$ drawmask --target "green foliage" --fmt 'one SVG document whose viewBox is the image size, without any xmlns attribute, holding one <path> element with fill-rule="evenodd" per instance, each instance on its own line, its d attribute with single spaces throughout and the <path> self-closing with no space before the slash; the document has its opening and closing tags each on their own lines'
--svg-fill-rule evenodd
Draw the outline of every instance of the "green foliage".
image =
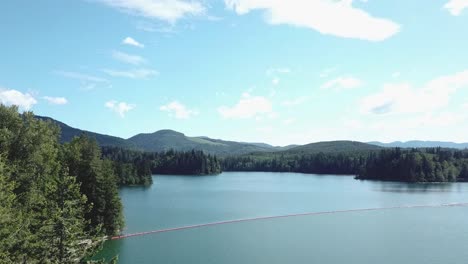
<svg viewBox="0 0 468 264">
<path fill-rule="evenodd" d="M 179 152 L 171 150 L 166 152 L 154 153 L 135 151 L 112 147 L 102 147 L 103 157 L 114 161 L 114 166 L 121 185 L 129 185 L 140 184 L 147 185 L 152 183 L 151 174 L 175 174 L 198 175 L 204 175 L 217 174 L 221 172 L 221 164 L 217 157 L 205 154 L 201 151 L 195 151 Z"/>
<path fill-rule="evenodd" d="M 259 151 L 272 151 L 280 149 L 266 144 L 255 144 L 227 141 L 220 140 L 203 137 L 188 137 L 181 133 L 170 130 L 163 130 L 148 134 L 139 134 L 129 139 L 125 139 L 117 137 L 105 135 L 73 128 L 61 122 L 48 117 L 35 116 L 39 119 L 50 121 L 59 126 L 62 130 L 60 141 L 62 143 L 70 142 L 73 138 L 84 134 L 91 138 L 95 139 L 101 147 L 115 147 L 136 150 L 140 150 L 148 152 L 165 152 L 170 150 L 181 151 L 179 152 L 190 151 L 193 149 L 216 155 L 226 156 L 224 155 L 243 154 Z"/>
<path fill-rule="evenodd" d="M 85 215 L 86 219 L 90 221 L 90 227 L 89 231 L 111 235 L 118 233 L 123 226 L 122 204 L 118 195 L 117 180 L 111 163 L 101 159 L 101 151 L 95 140 L 91 139 L 84 135 L 75 138 L 64 146 L 65 151 L 65 162 L 69 170 L 70 175 L 76 176 L 77 180 L 80 184 L 80 190 L 87 198 L 87 205 L 92 208 Z"/>
<path fill-rule="evenodd" d="M 468 181 L 468 151 L 436 148 L 422 149 L 384 149 L 378 150 L 367 148 L 366 144 L 353 144 L 346 146 L 335 146 L 329 142 L 324 142 L 325 146 L 319 143 L 312 148 L 310 144 L 307 148 L 301 147 L 299 151 L 293 149 L 281 152 L 265 153 L 256 153 L 248 155 L 229 157 L 223 159 L 223 171 L 258 171 L 293 172 L 324 174 L 354 174 L 360 179 L 369 179 L 391 181 L 420 182 L 443 182 Z M 324 147 L 325 153 L 316 151 L 318 146 Z"/>
<path fill-rule="evenodd" d="M 97 235 L 117 233 L 123 226 L 121 205 L 117 190 L 117 181 L 111 164 L 101 160 L 99 148 L 94 141 L 81 137 L 65 147 L 59 144 L 59 128 L 52 123 L 39 120 L 30 112 L 19 114 L 17 108 L 0 105 L 0 259 L 2 263 L 77 263 L 95 249 L 98 239 Z"/>
<path fill-rule="evenodd" d="M 382 149 L 382 147 L 365 143 L 353 141 L 328 141 L 324 142 L 320 142 L 294 147 L 287 150 L 283 151 L 284 154 L 317 154 L 322 153 L 327 154 L 350 153 L 354 155 L 359 154 L 366 154 L 370 152 Z"/>
<path fill-rule="evenodd" d="M 237 157 L 228 157 L 223 160 L 223 170 L 228 171 L 260 171 L 283 172 L 316 173 L 314 174 L 356 174 L 364 164 L 365 160 L 364 156 L 351 153 L 324 154 L 326 153 L 308 154 L 262 153 L 262 154 L 257 153 L 257 154 L 248 155 Z"/>
<path fill-rule="evenodd" d="M 205 137 L 188 137 L 183 134 L 182 133 L 170 130 L 162 130 L 149 134 L 139 134 L 128 139 L 128 141 L 140 149 L 149 152 L 164 152 L 172 150 L 180 152 L 185 152 L 193 150 L 203 151 L 204 153 L 208 153 L 214 155 L 221 155 L 221 156 L 237 154 L 243 154 L 256 151 L 269 151 L 274 149 L 270 146 L 260 146 L 253 144 L 228 141 L 218 140 Z"/>
<path fill-rule="evenodd" d="M 383 150 L 377 153 L 373 153 L 367 158 L 365 167 L 359 173 L 358 178 L 363 179 L 368 179 L 392 181 L 421 182 L 443 182 L 468 181 L 468 152 L 457 150 L 436 148 L 403 150 L 398 148 Z"/>
<path fill-rule="evenodd" d="M 136 147 L 129 142 L 122 138 L 106 135 L 101 134 L 83 130 L 71 127 L 61 122 L 48 117 L 34 116 L 38 119 L 51 122 L 60 127 L 61 132 L 60 137 L 60 143 L 65 143 L 69 142 L 73 140 L 73 138 L 78 137 L 84 134 L 88 137 L 94 139 L 98 142 L 100 146 L 112 146 L 123 147 L 132 149 Z"/>
<path fill-rule="evenodd" d="M 147 186 L 152 184 L 151 160 L 146 153 L 139 151 L 130 150 L 117 147 L 102 147 L 102 154 L 103 158 L 111 160 L 113 163 L 114 169 L 117 176 L 119 185 L 142 185 Z"/>
</svg>

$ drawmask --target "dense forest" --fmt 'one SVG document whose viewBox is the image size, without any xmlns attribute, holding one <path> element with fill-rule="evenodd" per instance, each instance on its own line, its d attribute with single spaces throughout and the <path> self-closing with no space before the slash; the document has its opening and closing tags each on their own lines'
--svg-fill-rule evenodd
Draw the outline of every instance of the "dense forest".
<svg viewBox="0 0 468 264">
<path fill-rule="evenodd" d="M 223 170 L 228 171 L 257 171 L 280 172 L 296 172 L 305 173 L 328 174 L 339 174 L 343 175 L 348 174 L 356 174 L 364 165 L 366 160 L 364 155 L 353 154 L 349 153 L 336 153 L 299 154 L 289 155 L 281 154 L 272 153 L 268 154 L 263 154 L 249 155 L 234 157 L 228 157 L 223 160 Z"/>
<path fill-rule="evenodd" d="M 144 152 L 115 147 L 102 147 L 103 157 L 113 161 L 115 170 L 118 176 L 120 185 L 148 185 L 152 183 L 152 174 L 173 174 L 196 175 L 202 175 L 219 174 L 221 171 L 221 164 L 216 156 L 207 155 L 200 151 L 177 152 L 172 150 L 159 153 Z"/>
<path fill-rule="evenodd" d="M 0 105 L 0 259 L 2 263 L 76 263 L 93 254 L 106 236 L 117 234 L 121 231 L 124 225 L 121 202 L 118 191 L 118 185 L 148 185 L 152 183 L 152 174 L 215 174 L 221 172 L 221 165 L 217 158 L 199 151 L 152 153 L 148 153 L 115 147 L 99 147 L 96 140 L 83 134 L 62 145 L 59 140 L 61 130 L 54 122 L 36 118 L 32 112 L 18 113 L 18 108 Z"/>
<path fill-rule="evenodd" d="M 260 171 L 283 172 L 298 172 L 303 173 L 357 175 L 357 179 L 367 179 L 391 181 L 420 182 L 441 182 L 468 181 L 468 151 L 436 148 L 420 149 L 404 149 L 397 148 L 358 152 L 337 152 L 308 154 L 268 153 L 260 153 L 227 158 L 223 159 L 223 171 Z"/>
<path fill-rule="evenodd" d="M 381 150 L 379 153 L 371 153 L 366 160 L 366 165 L 359 171 L 358 179 L 367 179 L 391 181 L 420 182 L 443 182 L 468 181 L 468 151 L 436 148 L 420 149 L 404 149 L 397 148 Z"/>
<path fill-rule="evenodd" d="M 63 145 L 59 144 L 59 128 L 51 123 L 38 120 L 29 112 L 19 115 L 17 107 L 7 107 L 0 105 L 0 260 L 4 263 L 75 263 L 92 253 L 104 236 L 118 233 L 123 227 L 122 205 L 119 197 L 116 178 L 111 162 L 101 159 L 101 151 L 95 141 L 83 136 L 75 138 L 69 143 Z"/>
</svg>

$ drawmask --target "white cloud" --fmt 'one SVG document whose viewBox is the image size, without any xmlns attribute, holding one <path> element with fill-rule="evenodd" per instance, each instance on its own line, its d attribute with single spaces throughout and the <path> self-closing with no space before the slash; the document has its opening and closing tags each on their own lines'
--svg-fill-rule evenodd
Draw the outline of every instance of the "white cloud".
<svg viewBox="0 0 468 264">
<path fill-rule="evenodd" d="M 153 23 L 154 22 L 144 21 L 140 21 L 136 22 L 136 28 L 139 30 L 149 32 L 171 33 L 175 33 L 176 32 L 175 27 L 176 25 L 163 22 Z"/>
<path fill-rule="evenodd" d="M 202 15 L 205 11 L 205 7 L 201 2 L 194 0 L 189 1 L 181 0 L 97 0 L 100 2 L 123 11 L 134 15 L 157 19 L 166 21 L 170 23 L 175 23 L 179 19 L 188 16 Z"/>
<path fill-rule="evenodd" d="M 11 89 L 6 89 L 0 88 L 0 103 L 6 105 L 15 105 L 22 109 L 27 110 L 31 109 L 33 105 L 37 104 L 36 100 L 31 94 L 27 93 L 23 93 L 19 91 Z"/>
<path fill-rule="evenodd" d="M 335 90 L 352 89 L 356 88 L 362 85 L 363 83 L 361 80 L 353 77 L 339 77 L 337 78 L 329 81 L 325 83 L 320 87 L 323 89 L 331 89 Z"/>
<path fill-rule="evenodd" d="M 255 130 L 261 133 L 266 133 L 268 134 L 273 132 L 274 131 L 273 127 L 269 126 L 263 126 L 255 128 Z"/>
<path fill-rule="evenodd" d="M 224 0 L 226 6 L 241 15 L 248 13 L 253 10 L 265 10 L 267 22 L 271 24 L 286 24 L 313 29 L 323 34 L 327 34 L 347 38 L 352 38 L 373 41 L 381 41 L 390 37 L 399 32 L 400 26 L 396 23 L 390 20 L 371 16 L 370 14 L 361 9 L 356 8 L 352 6 L 352 0 L 290 0 L 286 1 L 276 0 Z"/>
<path fill-rule="evenodd" d="M 281 103 L 284 106 L 294 106 L 302 104 L 306 102 L 308 98 L 309 97 L 302 96 L 290 100 L 286 100 Z"/>
<path fill-rule="evenodd" d="M 282 121 L 283 125 L 289 125 L 295 122 L 297 120 L 294 118 L 289 118 Z"/>
<path fill-rule="evenodd" d="M 134 39 L 130 37 L 126 37 L 122 42 L 122 44 L 133 46 L 141 48 L 144 48 L 144 45 Z"/>
<path fill-rule="evenodd" d="M 222 106 L 218 108 L 218 111 L 223 118 L 231 119 L 242 119 L 249 118 L 258 117 L 264 114 L 270 116 L 272 113 L 272 104 L 267 98 L 260 96 L 252 96 L 248 93 L 244 93 L 241 99 L 236 105 L 232 107 Z"/>
<path fill-rule="evenodd" d="M 380 92 L 366 97 L 361 101 L 361 110 L 366 113 L 382 114 L 393 113 L 428 113 L 448 105 L 453 94 L 459 89 L 463 87 L 468 87 L 468 70 L 451 75 L 443 76 L 430 81 L 421 88 L 414 88 L 410 83 L 385 84 Z"/>
<path fill-rule="evenodd" d="M 91 90 L 101 85 L 105 85 L 106 87 L 110 87 L 111 85 L 109 81 L 110 80 L 92 75 L 84 74 L 79 72 L 65 71 L 54 71 L 53 73 L 57 74 L 70 79 L 74 79 L 80 81 L 81 85 L 81 89 L 86 90 Z"/>
<path fill-rule="evenodd" d="M 117 60 L 122 62 L 134 65 L 138 65 L 146 63 L 146 59 L 143 58 L 143 57 L 135 55 L 131 55 L 123 52 L 117 51 L 113 51 L 112 53 L 112 57 Z"/>
<path fill-rule="evenodd" d="M 276 77 L 272 79 L 272 84 L 276 86 L 277 85 L 279 84 L 280 80 L 278 77 Z"/>
<path fill-rule="evenodd" d="M 102 71 L 113 77 L 122 77 L 134 79 L 145 79 L 158 75 L 159 73 L 158 71 L 151 69 L 143 68 L 139 68 L 141 69 L 134 69 L 125 71 L 109 69 L 103 69 Z"/>
<path fill-rule="evenodd" d="M 266 73 L 267 75 L 282 74 L 286 74 L 291 73 L 291 70 L 288 68 L 270 68 L 268 69 L 267 69 Z"/>
<path fill-rule="evenodd" d="M 120 102 L 113 100 L 112 100 L 105 103 L 105 107 L 108 108 L 119 115 L 119 116 L 123 118 L 127 112 L 135 108 L 135 105 L 133 104 L 129 104 L 125 102 Z"/>
<path fill-rule="evenodd" d="M 468 0 L 451 0 L 445 4 L 444 7 L 446 9 L 453 15 L 455 16 L 459 16 L 465 8 L 468 8 Z"/>
<path fill-rule="evenodd" d="M 271 68 L 267 69 L 266 74 L 269 76 L 273 76 L 272 81 L 271 81 L 274 86 L 278 85 L 280 83 L 280 79 L 278 76 L 278 75 L 283 74 L 287 74 L 291 73 L 291 70 L 288 68 L 284 68 L 285 67 L 281 68 Z"/>
<path fill-rule="evenodd" d="M 83 74 L 78 72 L 64 71 L 55 71 L 55 73 L 67 78 L 76 79 L 81 81 L 88 82 L 99 83 L 108 82 L 108 80 L 103 78 L 98 77 L 91 75 Z"/>
<path fill-rule="evenodd" d="M 43 99 L 47 101 L 51 104 L 59 105 L 63 105 L 68 103 L 68 100 L 66 98 L 62 97 L 56 97 L 44 96 Z"/>
<path fill-rule="evenodd" d="M 393 73 L 392 74 L 392 78 L 398 78 L 402 75 L 401 74 L 400 72 L 395 72 Z"/>
<path fill-rule="evenodd" d="M 169 112 L 169 113 L 174 115 L 176 119 L 188 119 L 198 114 L 198 111 L 189 109 L 184 105 L 178 102 L 178 101 L 174 101 L 160 107 L 161 112 L 162 111 Z"/>
<path fill-rule="evenodd" d="M 322 78 L 325 78 L 329 76 L 331 74 L 337 70 L 337 67 L 333 67 L 331 68 L 327 68 L 321 71 L 319 75 L 321 79 Z"/>
</svg>

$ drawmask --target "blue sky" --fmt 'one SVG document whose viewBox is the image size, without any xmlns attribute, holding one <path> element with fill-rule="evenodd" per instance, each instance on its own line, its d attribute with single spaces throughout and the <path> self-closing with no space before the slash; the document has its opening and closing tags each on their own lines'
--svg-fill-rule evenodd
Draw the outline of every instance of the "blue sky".
<svg viewBox="0 0 468 264">
<path fill-rule="evenodd" d="M 327 140 L 389 141 L 418 139 L 468 142 L 468 0 L 405 1 L 385 0 L 144 0 L 44 0 L 40 1 L 8 0 L 0 2 L 0 103 L 19 105 L 21 109 L 52 117 L 79 128 L 126 138 L 138 133 L 170 128 L 192 136 L 206 136 L 231 140 L 265 142 L 277 145 L 298 144 Z"/>
</svg>

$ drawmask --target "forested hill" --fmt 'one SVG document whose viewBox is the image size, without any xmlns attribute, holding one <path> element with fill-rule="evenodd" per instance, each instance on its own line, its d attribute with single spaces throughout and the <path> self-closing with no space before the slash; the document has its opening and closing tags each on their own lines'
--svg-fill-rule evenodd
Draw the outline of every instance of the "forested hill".
<svg viewBox="0 0 468 264">
<path fill-rule="evenodd" d="M 383 147 L 389 147 L 393 148 L 397 147 L 402 148 L 434 148 L 439 147 L 443 148 L 462 149 L 467 149 L 468 147 L 468 143 L 458 143 L 442 141 L 429 141 L 411 140 L 413 141 L 400 142 L 402 141 L 397 141 L 389 143 L 384 143 L 376 141 L 368 142 L 368 144 L 371 144 Z"/>
<path fill-rule="evenodd" d="M 66 143 L 72 141 L 73 138 L 81 135 L 82 134 L 86 134 L 88 137 L 96 139 L 96 140 L 100 146 L 111 146 L 128 148 L 132 149 L 136 148 L 131 143 L 122 138 L 117 137 L 108 135 L 101 134 L 84 130 L 77 129 L 57 120 L 53 119 L 49 117 L 40 116 L 36 115 L 35 117 L 41 120 L 47 121 L 51 121 L 60 127 L 61 131 L 60 139 L 60 143 Z"/>
<path fill-rule="evenodd" d="M 189 137 L 179 132 L 171 130 L 161 130 L 153 133 L 139 134 L 128 139 L 128 142 L 145 151 L 153 152 L 166 151 L 172 149 L 179 151 L 201 150 L 206 153 L 222 156 L 243 154 L 253 152 L 266 152 L 275 150 L 274 146 L 246 143 L 242 143 L 231 141 L 227 141 L 205 137 Z"/>
<path fill-rule="evenodd" d="M 291 154 L 298 153 L 312 154 L 319 153 L 341 153 L 345 152 L 362 153 L 366 153 L 370 151 L 374 151 L 382 149 L 383 147 L 365 143 L 354 141 L 327 141 L 323 142 L 320 142 L 294 147 L 290 149 L 283 151 L 278 152 L 281 153 L 287 153 Z"/>
<path fill-rule="evenodd" d="M 239 155 L 254 152 L 266 152 L 287 149 L 290 147 L 275 147 L 267 144 L 259 143 L 248 143 L 222 140 L 218 139 L 213 139 L 206 137 L 189 137 L 179 132 L 171 130 L 162 130 L 152 133 L 144 133 L 136 135 L 128 139 L 91 132 L 74 128 L 62 122 L 53 119 L 49 117 L 35 116 L 39 119 L 52 121 L 60 127 L 62 131 L 60 139 L 61 143 L 70 142 L 75 136 L 79 136 L 83 133 L 92 138 L 95 138 L 100 146 L 113 147 L 118 147 L 135 150 L 139 150 L 149 152 L 165 152 L 169 150 L 182 151 L 189 151 L 193 150 L 202 151 L 206 153 L 219 156 L 234 155 Z"/>
<path fill-rule="evenodd" d="M 285 172 L 295 172 L 325 174 L 357 174 L 364 165 L 367 157 L 370 153 L 384 149 L 381 147 L 360 142 L 348 141 L 329 141 L 327 142 L 320 142 L 291 148 L 286 150 L 273 152 L 258 152 L 237 156 L 230 156 L 223 159 L 223 169 L 227 171 L 262 171 Z"/>
</svg>

